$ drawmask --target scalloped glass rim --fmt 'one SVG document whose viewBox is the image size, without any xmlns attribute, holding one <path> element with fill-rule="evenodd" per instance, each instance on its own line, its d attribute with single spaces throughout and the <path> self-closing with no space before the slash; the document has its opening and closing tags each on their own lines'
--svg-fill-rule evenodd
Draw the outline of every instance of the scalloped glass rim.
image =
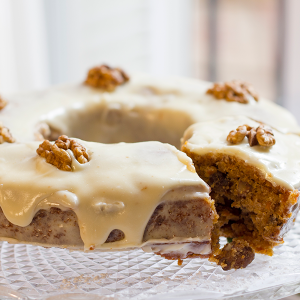
<svg viewBox="0 0 300 300">
<path fill-rule="evenodd" d="M 178 266 L 176 261 L 169 261 L 150 253 L 145 253 L 141 250 L 118 252 L 94 253 L 71 252 L 67 250 L 56 248 L 46 248 L 29 245 L 13 245 L 5 242 L 1 243 L 0 294 L 0 299 L 92 299 L 124 299 L 203 299 L 280 299 L 300 292 L 300 221 L 298 220 L 293 228 L 286 236 L 284 244 L 276 248 L 274 256 L 256 255 L 255 259 L 246 269 L 225 271 L 204 259 L 188 259 L 184 261 L 182 266 Z"/>
</svg>

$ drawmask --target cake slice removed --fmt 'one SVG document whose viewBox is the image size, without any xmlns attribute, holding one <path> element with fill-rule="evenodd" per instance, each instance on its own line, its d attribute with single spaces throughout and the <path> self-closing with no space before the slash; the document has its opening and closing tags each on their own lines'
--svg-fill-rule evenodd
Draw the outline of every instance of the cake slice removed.
<svg viewBox="0 0 300 300">
<path fill-rule="evenodd" d="M 182 140 L 182 150 L 193 160 L 198 175 L 212 188 L 211 197 L 215 200 L 217 212 L 219 216 L 218 222 L 215 226 L 215 260 L 225 269 L 245 267 L 245 261 L 239 264 L 234 262 L 233 256 L 240 255 L 239 260 L 251 257 L 251 247 L 255 252 L 272 255 L 274 246 L 283 243 L 283 235 L 290 229 L 294 222 L 299 208 L 298 202 L 300 179 L 300 138 L 292 134 L 284 134 L 246 117 L 226 117 L 214 121 L 198 123 L 188 128 Z M 233 239 L 233 245 L 225 246 L 222 250 L 218 250 L 218 235 Z M 248 253 L 242 253 L 246 248 Z M 248 259 L 248 263 L 252 262 Z"/>
</svg>

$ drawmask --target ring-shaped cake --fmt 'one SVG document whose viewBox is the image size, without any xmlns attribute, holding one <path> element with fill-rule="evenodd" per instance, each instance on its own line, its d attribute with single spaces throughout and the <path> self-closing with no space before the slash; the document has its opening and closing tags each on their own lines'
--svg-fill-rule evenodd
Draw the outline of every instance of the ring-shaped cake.
<svg viewBox="0 0 300 300">
<path fill-rule="evenodd" d="M 139 247 L 171 259 L 182 259 L 188 257 L 209 257 L 225 269 L 245 267 L 254 259 L 254 251 L 272 255 L 273 247 L 283 242 L 282 236 L 291 227 L 298 211 L 300 172 L 300 161 L 297 149 L 300 144 L 300 130 L 294 117 L 285 109 L 258 97 L 249 85 L 239 82 L 215 84 L 192 79 L 176 78 L 159 78 L 143 74 L 133 74 L 130 79 L 122 70 L 101 66 L 90 71 L 85 84 L 58 86 L 45 91 L 15 95 L 4 97 L 7 104 L 1 111 L 2 133 L 0 181 L 0 236 L 2 240 L 89 251 L 121 250 Z M 220 250 L 217 240 L 222 235 L 234 240 Z M 226 138 L 233 129 L 231 139 Z"/>
</svg>

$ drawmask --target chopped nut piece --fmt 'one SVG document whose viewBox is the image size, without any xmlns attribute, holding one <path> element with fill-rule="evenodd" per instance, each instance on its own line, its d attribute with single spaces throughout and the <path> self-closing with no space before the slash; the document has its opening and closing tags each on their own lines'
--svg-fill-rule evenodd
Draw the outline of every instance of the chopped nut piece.
<svg viewBox="0 0 300 300">
<path fill-rule="evenodd" d="M 47 139 L 41 144 L 37 150 L 37 154 L 45 158 L 47 162 L 55 166 L 59 169 L 65 171 L 72 171 L 71 165 L 72 159 L 70 155 L 66 150 L 70 149 L 73 153 L 76 159 L 79 163 L 83 164 L 89 161 L 89 157 L 86 151 L 85 147 L 84 147 L 76 141 L 72 139 L 69 139 L 67 136 L 63 135 L 57 139 L 53 145 Z"/>
<path fill-rule="evenodd" d="M 224 99 L 227 101 L 231 102 L 233 101 L 241 103 L 246 104 L 249 102 L 249 98 L 252 97 L 257 102 L 259 98 L 257 93 L 256 93 L 251 85 L 245 82 L 239 81 L 230 81 L 232 82 L 218 83 L 214 83 L 213 87 L 207 90 L 206 94 L 211 94 L 217 99 Z"/>
<path fill-rule="evenodd" d="M 247 135 L 249 144 L 251 148 L 252 147 L 258 145 L 258 143 L 256 135 L 256 130 L 255 128 L 251 128 L 251 129 L 248 133 Z"/>
<path fill-rule="evenodd" d="M 1 96 L 0 99 L 0 110 L 1 110 L 7 105 L 7 101 L 5 101 Z"/>
<path fill-rule="evenodd" d="M 257 140 L 260 145 L 269 147 L 274 145 L 276 141 L 275 140 L 274 135 L 271 128 L 268 127 L 264 125 L 260 125 L 256 130 L 256 136 Z"/>
<path fill-rule="evenodd" d="M 86 84 L 95 88 L 100 88 L 107 91 L 114 91 L 116 87 L 123 84 L 129 80 L 129 77 L 122 69 L 118 68 L 112 68 L 106 65 L 100 65 L 102 66 L 95 67 L 89 70 L 85 83 Z"/>
<path fill-rule="evenodd" d="M 72 160 L 70 155 L 64 150 L 60 148 L 56 145 L 52 145 L 48 140 L 46 140 L 41 144 L 40 144 L 38 149 L 37 150 L 37 154 L 45 158 L 47 162 L 55 166 L 59 169 L 65 171 L 72 171 L 71 164 Z"/>
<path fill-rule="evenodd" d="M 274 135 L 271 128 L 267 126 L 262 124 L 256 128 L 255 127 L 251 127 L 248 125 L 244 125 L 240 126 L 235 130 L 230 131 L 230 132 L 227 137 L 227 141 L 232 144 L 236 144 L 240 143 L 244 140 L 245 136 L 247 136 L 250 147 L 252 147 L 256 145 L 262 145 L 260 146 L 270 147 L 274 145 L 276 141 L 275 140 Z"/>
<path fill-rule="evenodd" d="M 0 122 L 0 144 L 5 143 L 3 142 L 14 143 L 15 141 L 15 140 L 12 136 L 8 128 L 3 126 Z"/>
<path fill-rule="evenodd" d="M 70 148 L 70 143 L 71 143 L 69 138 L 65 135 L 63 135 L 59 137 L 55 142 L 55 143 L 58 147 L 62 149 L 67 150 Z"/>
<path fill-rule="evenodd" d="M 244 268 L 250 264 L 253 260 L 255 256 L 255 252 L 254 251 L 245 240 L 237 240 L 226 244 L 221 251 L 221 253 L 215 257 L 219 266 L 220 265 L 222 269 L 226 271 L 232 269 L 237 269 Z"/>
<path fill-rule="evenodd" d="M 89 159 L 88 154 L 86 151 L 85 147 L 84 147 L 80 144 L 74 140 L 71 140 L 70 147 L 71 151 L 73 152 L 75 157 L 79 163 L 83 164 L 88 162 Z"/>
<path fill-rule="evenodd" d="M 241 125 L 243 126 L 239 126 L 236 130 L 232 130 L 227 137 L 227 141 L 233 144 L 237 144 L 242 142 L 247 134 L 249 129 L 249 126 L 247 125 Z"/>
</svg>

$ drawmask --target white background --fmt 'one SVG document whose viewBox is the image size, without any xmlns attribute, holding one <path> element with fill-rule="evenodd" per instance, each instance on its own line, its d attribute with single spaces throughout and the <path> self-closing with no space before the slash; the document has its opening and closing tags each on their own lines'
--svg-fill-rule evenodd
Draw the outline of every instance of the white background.
<svg viewBox="0 0 300 300">
<path fill-rule="evenodd" d="M 203 20 L 207 19 L 207 13 L 203 8 L 204 3 L 208 4 L 210 0 L 42 0 L 0 0 L 0 94 L 44 88 L 53 84 L 83 80 L 88 69 L 96 64 L 107 63 L 113 66 L 119 66 L 129 71 L 142 71 L 158 74 L 167 74 L 189 76 L 203 76 L 204 72 L 200 72 L 195 57 L 195 45 L 202 31 L 202 38 L 200 46 L 208 40 L 207 32 L 203 30 Z M 281 104 L 287 107 L 300 119 L 300 82 L 299 78 L 300 62 L 299 56 L 300 50 L 300 20 L 299 16 L 300 6 L 300 0 L 285 0 L 286 7 L 285 16 L 285 35 L 281 41 L 284 45 L 282 77 L 282 95 Z M 227 2 L 233 3 L 238 0 L 217 0 L 221 6 Z M 196 7 L 201 10 L 197 15 L 198 23 L 194 21 Z M 226 79 L 226 69 L 221 75 L 220 81 Z M 197 29 L 194 24 L 200 24 Z M 240 54 L 232 52 L 233 56 Z M 207 56 L 201 56 L 204 61 Z M 250 19 L 249 26 L 253 24 Z"/>
<path fill-rule="evenodd" d="M 71 81 L 83 80 L 88 68 L 100 63 L 105 63 L 121 66 L 126 70 L 141 71 L 164 74 L 191 75 L 191 24 L 192 0 L 151 0 L 147 1 L 135 0 L 53 0 L 49 1 L 33 0 L 0 0 L 0 92 L 14 92 L 26 89 L 44 88 L 49 85 Z"/>
</svg>

